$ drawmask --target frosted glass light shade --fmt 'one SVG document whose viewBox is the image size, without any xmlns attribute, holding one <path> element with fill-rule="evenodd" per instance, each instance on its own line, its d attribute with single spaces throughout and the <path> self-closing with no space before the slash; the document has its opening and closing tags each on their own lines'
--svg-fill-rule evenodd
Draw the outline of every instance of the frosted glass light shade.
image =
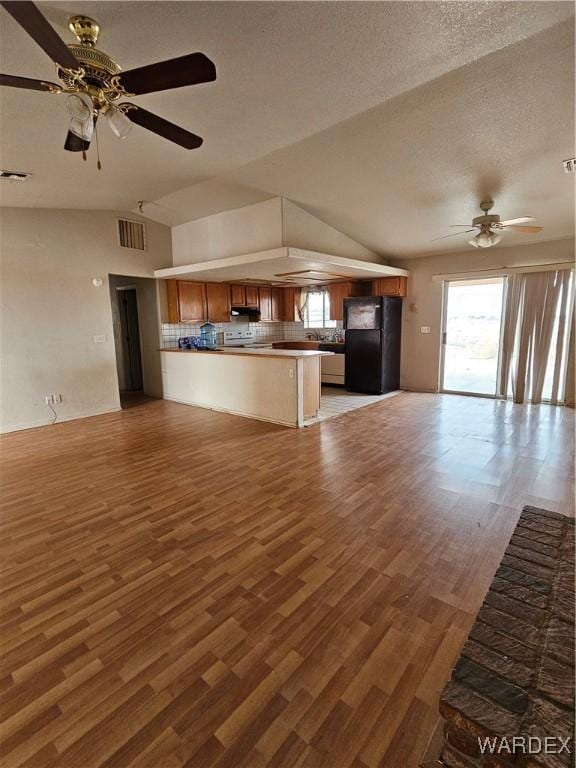
<svg viewBox="0 0 576 768">
<path fill-rule="evenodd" d="M 502 234 L 493 232 L 485 232 L 481 232 L 468 242 L 474 247 L 479 248 L 489 248 L 499 243 L 502 238 Z"/>
<path fill-rule="evenodd" d="M 73 118 L 70 122 L 69 129 L 70 133 L 87 142 L 90 142 L 92 138 L 94 130 L 94 123 L 91 115 L 90 118 L 83 121 Z"/>
<path fill-rule="evenodd" d="M 132 124 L 128 117 L 120 110 L 114 107 L 110 107 L 105 114 L 106 118 L 110 127 L 116 136 L 120 138 L 124 138 L 128 135 L 132 128 Z"/>
<path fill-rule="evenodd" d="M 76 94 L 71 94 L 67 99 L 67 108 L 71 116 L 78 121 L 83 122 L 92 119 L 93 111 L 92 99 L 86 93 L 78 93 Z"/>
</svg>

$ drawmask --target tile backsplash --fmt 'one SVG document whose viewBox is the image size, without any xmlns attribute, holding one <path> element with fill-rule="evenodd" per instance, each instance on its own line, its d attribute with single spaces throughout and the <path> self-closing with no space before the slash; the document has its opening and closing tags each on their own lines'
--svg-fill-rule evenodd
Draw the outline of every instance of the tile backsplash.
<svg viewBox="0 0 576 768">
<path fill-rule="evenodd" d="M 223 334 L 225 330 L 231 330 L 235 327 L 240 327 L 254 331 L 258 342 L 262 343 L 286 340 L 304 340 L 307 333 L 315 333 L 328 336 L 334 333 L 334 328 L 321 329 L 323 328 L 306 329 L 302 322 L 261 322 L 254 323 L 216 323 L 218 345 L 223 343 Z M 162 323 L 161 328 L 161 339 L 163 348 L 177 348 L 179 337 L 190 336 L 199 336 L 202 323 L 194 324 L 183 323 L 179 324 L 172 324 Z M 341 328 L 341 323 L 337 324 Z"/>
</svg>

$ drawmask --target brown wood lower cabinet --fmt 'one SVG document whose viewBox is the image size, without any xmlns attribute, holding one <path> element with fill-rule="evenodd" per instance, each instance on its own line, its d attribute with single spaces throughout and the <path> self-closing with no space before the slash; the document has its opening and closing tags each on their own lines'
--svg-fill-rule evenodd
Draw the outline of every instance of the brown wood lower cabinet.
<svg viewBox="0 0 576 768">
<path fill-rule="evenodd" d="M 230 296 L 230 285 L 222 283 L 206 283 L 207 311 L 208 319 L 213 323 L 219 323 L 230 322 L 231 305 Z"/>
</svg>

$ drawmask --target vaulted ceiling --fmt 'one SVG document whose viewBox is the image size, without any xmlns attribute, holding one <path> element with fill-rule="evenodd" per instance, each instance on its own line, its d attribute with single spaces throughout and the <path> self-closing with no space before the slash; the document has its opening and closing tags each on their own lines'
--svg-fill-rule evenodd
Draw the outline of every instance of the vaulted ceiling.
<svg viewBox="0 0 576 768">
<path fill-rule="evenodd" d="M 200 49 L 218 65 L 216 83 L 138 97 L 137 103 L 205 137 L 204 146 L 190 153 L 136 127 L 123 142 L 102 126 L 98 132 L 103 169 L 99 173 L 92 149 L 85 163 L 79 155 L 62 151 L 68 120 L 63 96 L 2 88 L 2 168 L 31 172 L 28 182 L 1 184 L 2 205 L 69 208 L 134 209 L 138 200 L 146 200 L 145 215 L 168 224 L 178 223 L 282 194 L 373 250 L 386 255 L 404 257 L 464 246 L 461 238 L 432 242 L 452 225 L 469 222 L 483 196 L 492 195 L 503 218 L 533 214 L 545 228 L 542 238 L 551 239 L 573 235 L 573 181 L 562 173 L 561 160 L 574 155 L 574 65 L 573 4 L 569 2 L 477 2 L 121 2 L 39 3 L 40 8 L 65 40 L 73 42 L 66 25 L 68 16 L 78 12 L 95 17 L 103 28 L 98 45 L 127 69 Z M 54 80 L 52 62 L 1 9 L 2 72 Z M 524 235 L 509 235 L 515 244 L 523 242 Z"/>
</svg>

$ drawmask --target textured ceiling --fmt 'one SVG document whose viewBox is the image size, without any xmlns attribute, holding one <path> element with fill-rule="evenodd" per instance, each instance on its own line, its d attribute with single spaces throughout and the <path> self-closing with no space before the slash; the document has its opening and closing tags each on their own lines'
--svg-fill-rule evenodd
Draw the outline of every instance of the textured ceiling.
<svg viewBox="0 0 576 768">
<path fill-rule="evenodd" d="M 2 167 L 34 174 L 25 184 L 2 184 L 2 205 L 84 208 L 134 209 L 137 200 L 147 200 L 146 215 L 167 223 L 177 223 L 278 195 L 289 197 L 327 222 L 380 253 L 403 256 L 462 247 L 462 241 L 429 242 L 447 231 L 447 224 L 469 222 L 481 194 L 493 194 L 501 216 L 537 215 L 547 239 L 573 234 L 573 184 L 561 170 L 560 160 L 573 155 L 573 4 L 568 2 L 335 2 L 331 3 L 237 2 L 97 2 L 38 4 L 67 41 L 66 16 L 80 12 L 94 16 L 103 26 L 99 46 L 127 68 L 201 49 L 217 63 L 218 79 L 215 83 L 137 98 L 137 103 L 204 136 L 203 148 L 189 153 L 137 127 L 121 142 L 102 127 L 99 133 L 104 170 L 97 172 L 92 151 L 87 163 L 62 149 L 68 119 L 62 96 L 2 88 Z M 32 77 L 54 79 L 52 62 L 1 9 L 1 71 Z"/>
</svg>

